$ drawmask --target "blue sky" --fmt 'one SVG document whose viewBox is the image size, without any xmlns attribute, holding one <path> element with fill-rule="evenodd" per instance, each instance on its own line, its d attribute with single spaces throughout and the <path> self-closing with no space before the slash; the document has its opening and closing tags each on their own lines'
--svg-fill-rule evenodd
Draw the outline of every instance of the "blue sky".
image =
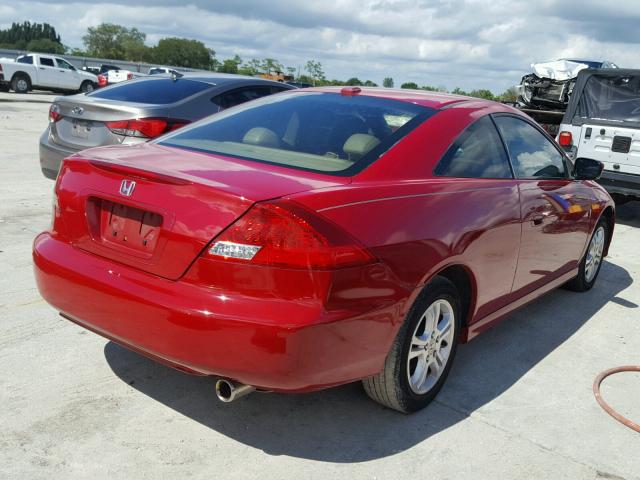
<svg viewBox="0 0 640 480">
<path fill-rule="evenodd" d="M 178 36 L 198 39 L 215 50 L 220 60 L 238 53 L 243 59 L 273 57 L 288 66 L 303 66 L 308 58 L 321 61 L 328 78 L 344 79 L 353 76 L 381 83 L 385 76 L 393 77 L 396 85 L 407 81 L 450 88 L 488 88 L 498 93 L 519 81 L 532 62 L 564 58 L 608 59 L 623 67 L 640 67 L 640 37 L 637 33 L 640 17 L 639 0 L 616 0 L 614 8 L 607 8 L 603 1 L 589 0 L 340 0 L 330 1 L 246 0 L 206 1 L 150 0 L 71 3 L 56 1 L 37 2 L 0 0 L 0 27 L 5 28 L 13 21 L 27 20 L 50 23 L 56 27 L 66 45 L 81 47 L 86 28 L 106 21 L 138 28 L 147 33 L 147 43 L 152 44 L 164 36 Z"/>
</svg>

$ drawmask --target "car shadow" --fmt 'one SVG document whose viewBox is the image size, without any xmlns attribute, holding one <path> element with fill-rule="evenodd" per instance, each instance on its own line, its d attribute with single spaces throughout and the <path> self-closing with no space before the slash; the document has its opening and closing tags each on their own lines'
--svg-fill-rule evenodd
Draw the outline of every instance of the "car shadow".
<svg viewBox="0 0 640 480">
<path fill-rule="evenodd" d="M 504 392 L 571 336 L 610 300 L 618 299 L 620 305 L 637 308 L 635 304 L 617 296 L 633 282 L 627 270 L 605 261 L 598 284 L 590 292 L 581 294 L 559 289 L 534 302 L 460 349 L 450 376 L 435 402 L 421 412 L 408 416 L 386 409 L 369 400 L 358 383 L 313 393 L 292 395 L 255 393 L 230 404 L 219 403 L 215 397 L 213 379 L 191 376 L 158 364 L 111 342 L 106 344 L 104 352 L 107 362 L 117 376 L 140 392 L 186 416 L 230 438 L 273 455 L 283 455 L 329 462 L 360 462 L 388 456 L 410 448 L 437 433 L 457 423 Z"/>
<path fill-rule="evenodd" d="M 616 208 L 616 222 L 621 224 L 633 227 L 640 227 L 640 201 L 632 201 L 622 205 L 618 205 Z"/>
</svg>

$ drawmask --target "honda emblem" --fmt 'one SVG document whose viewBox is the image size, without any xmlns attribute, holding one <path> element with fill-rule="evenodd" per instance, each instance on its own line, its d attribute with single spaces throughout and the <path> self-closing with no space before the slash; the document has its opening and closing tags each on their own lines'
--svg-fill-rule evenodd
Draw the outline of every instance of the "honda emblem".
<svg viewBox="0 0 640 480">
<path fill-rule="evenodd" d="M 131 180 L 122 180 L 120 188 L 119 193 L 124 196 L 128 197 L 131 196 L 134 190 L 136 183 L 135 181 Z"/>
<path fill-rule="evenodd" d="M 83 114 L 84 110 L 82 107 L 76 106 L 72 108 L 71 112 L 75 115 L 81 115 Z"/>
</svg>

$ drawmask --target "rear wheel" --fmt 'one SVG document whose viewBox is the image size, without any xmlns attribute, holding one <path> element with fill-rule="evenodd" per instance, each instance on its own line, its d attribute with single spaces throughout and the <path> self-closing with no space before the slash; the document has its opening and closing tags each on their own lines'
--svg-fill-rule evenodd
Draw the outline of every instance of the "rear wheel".
<svg viewBox="0 0 640 480">
<path fill-rule="evenodd" d="M 459 295 L 454 285 L 448 280 L 442 277 L 436 277 L 424 290 L 413 306 L 399 332 L 385 361 L 384 369 L 377 375 L 363 380 L 363 385 L 366 392 L 372 399 L 385 406 L 404 413 L 414 412 L 427 406 L 435 397 L 446 380 L 456 352 L 461 321 Z"/>
<path fill-rule="evenodd" d="M 81 84 L 80 91 L 83 93 L 88 93 L 92 92 L 95 88 L 95 86 L 93 82 L 89 81 L 85 81 Z"/>
<path fill-rule="evenodd" d="M 12 78 L 11 86 L 14 92 L 19 93 L 28 93 L 31 87 L 29 79 L 27 76 L 21 74 L 17 74 Z"/>
<path fill-rule="evenodd" d="M 601 218 L 596 226 L 591 238 L 586 252 L 579 266 L 579 272 L 576 277 L 566 284 L 566 287 L 571 290 L 580 292 L 590 290 L 595 283 L 601 267 L 604 254 L 604 250 L 608 237 L 608 225 L 605 218 Z"/>
</svg>

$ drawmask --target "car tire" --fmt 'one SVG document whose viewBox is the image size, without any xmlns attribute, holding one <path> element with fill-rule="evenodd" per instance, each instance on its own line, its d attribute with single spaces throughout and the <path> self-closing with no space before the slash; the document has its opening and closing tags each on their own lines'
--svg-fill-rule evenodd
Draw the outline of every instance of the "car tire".
<svg viewBox="0 0 640 480">
<path fill-rule="evenodd" d="M 21 74 L 16 74 L 13 78 L 11 82 L 11 86 L 12 90 L 16 93 L 27 93 L 31 88 L 31 83 L 27 75 Z"/>
<path fill-rule="evenodd" d="M 605 218 L 601 218 L 597 224 L 591 237 L 586 251 L 579 265 L 579 274 L 565 285 L 567 289 L 578 292 L 582 292 L 590 290 L 596 282 L 602 263 L 604 253 L 604 249 L 608 240 L 609 230 L 608 224 Z"/>
<path fill-rule="evenodd" d="M 83 93 L 89 93 L 95 90 L 95 86 L 94 82 L 89 81 L 85 81 L 81 83 L 80 92 Z"/>
<path fill-rule="evenodd" d="M 362 381 L 364 389 L 370 398 L 387 407 L 403 413 L 411 413 L 424 408 L 434 399 L 447 378 L 456 353 L 461 323 L 460 297 L 456 288 L 447 278 L 437 276 L 424 289 L 410 310 L 393 343 L 380 373 Z M 432 320 L 437 315 L 437 322 Z"/>
</svg>

